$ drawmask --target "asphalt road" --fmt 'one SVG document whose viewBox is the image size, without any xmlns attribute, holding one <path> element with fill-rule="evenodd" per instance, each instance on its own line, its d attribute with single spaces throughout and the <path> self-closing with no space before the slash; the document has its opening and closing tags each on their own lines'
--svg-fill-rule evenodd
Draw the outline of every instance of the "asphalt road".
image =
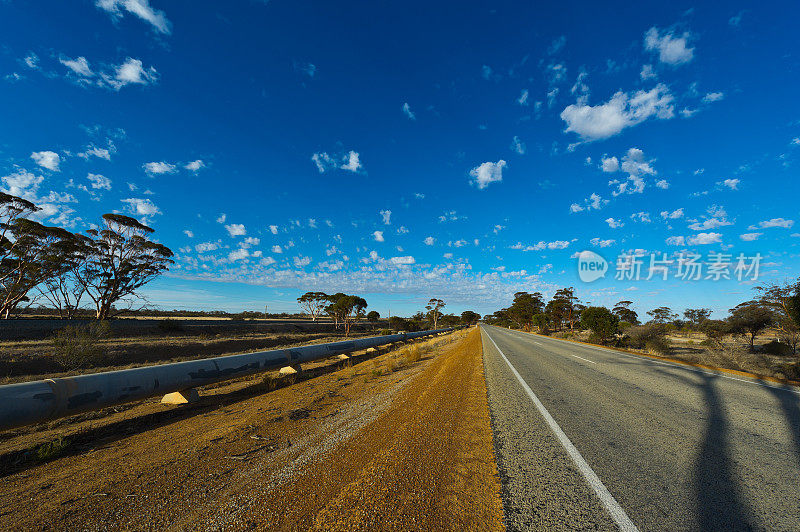
<svg viewBox="0 0 800 532">
<path fill-rule="evenodd" d="M 595 529 L 662 530 L 800 530 L 800 391 L 732 375 L 712 372 L 605 349 L 482 325 L 486 379 L 507 524 L 511 530 Z"/>
</svg>

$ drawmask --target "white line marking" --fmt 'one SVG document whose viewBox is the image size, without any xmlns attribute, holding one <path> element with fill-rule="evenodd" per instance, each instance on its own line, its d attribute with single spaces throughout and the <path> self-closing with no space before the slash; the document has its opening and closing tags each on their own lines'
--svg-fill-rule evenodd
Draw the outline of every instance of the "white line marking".
<svg viewBox="0 0 800 532">
<path fill-rule="evenodd" d="M 594 364 L 597 362 L 590 360 L 586 359 L 582 357 L 573 354 L 569 354 L 574 357 L 585 361 L 590 363 Z"/>
<path fill-rule="evenodd" d="M 775 385 L 751 379 L 738 378 L 727 374 L 723 372 L 708 371 L 690 366 L 672 363 L 630 354 L 615 350 L 592 346 L 583 345 L 583 347 L 594 349 L 609 354 L 613 354 L 620 355 L 640 361 L 645 362 L 650 362 L 674 368 L 681 369 L 703 374 L 716 376 L 753 385 L 785 391 L 796 395 L 800 395 L 800 391 L 789 385 Z M 567 341 L 555 338 L 548 338 L 548 340 L 563 342 Z"/>
<path fill-rule="evenodd" d="M 486 336 L 490 340 L 530 398 L 570 457 L 620 529 L 627 532 L 638 532 L 638 529 L 630 519 L 624 510 L 614 498 L 585 460 L 541 402 L 490 336 L 486 331 Z"/>
</svg>

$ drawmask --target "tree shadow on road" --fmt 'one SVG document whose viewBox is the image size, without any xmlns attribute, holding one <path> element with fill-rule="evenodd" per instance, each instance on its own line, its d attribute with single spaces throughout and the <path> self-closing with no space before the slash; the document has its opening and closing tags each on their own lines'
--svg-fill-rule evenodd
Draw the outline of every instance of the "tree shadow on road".
<svg viewBox="0 0 800 532">
<path fill-rule="evenodd" d="M 739 486 L 730 455 L 730 430 L 722 398 L 716 388 L 715 381 L 721 377 L 716 375 L 698 372 L 699 381 L 667 371 L 663 368 L 657 368 L 659 372 L 699 388 L 703 395 L 703 401 L 706 407 L 704 431 L 693 469 L 692 480 L 695 497 L 697 522 L 693 528 L 704 530 L 752 530 L 755 526 L 756 521 Z"/>
<path fill-rule="evenodd" d="M 794 453 L 799 464 L 800 464 L 800 396 L 789 389 L 778 388 L 765 382 L 765 389 L 774 396 L 778 401 L 789 426 L 794 445 Z"/>
</svg>

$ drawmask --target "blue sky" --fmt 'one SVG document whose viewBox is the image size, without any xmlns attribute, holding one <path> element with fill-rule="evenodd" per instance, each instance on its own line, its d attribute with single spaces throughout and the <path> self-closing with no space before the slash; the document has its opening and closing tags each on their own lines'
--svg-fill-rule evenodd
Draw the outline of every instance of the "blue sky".
<svg viewBox="0 0 800 532">
<path fill-rule="evenodd" d="M 680 309 L 703 305 L 723 312 L 750 295 L 754 281 L 615 280 L 613 268 L 619 254 L 635 250 L 674 257 L 677 253 L 762 255 L 761 279 L 780 280 L 800 275 L 798 184 L 800 157 L 799 52 L 795 23 L 800 13 L 797 3 L 665 3 L 561 2 L 551 7 L 515 2 L 402 3 L 350 2 L 103 0 L 32 2 L 0 1 L 0 188 L 42 204 L 42 220 L 84 231 L 106 211 L 131 214 L 156 228 L 155 237 L 177 253 L 174 269 L 144 291 L 161 308 L 208 308 L 295 311 L 295 297 L 307 290 L 358 292 L 380 313 L 413 314 L 432 296 L 447 300 L 447 310 L 491 312 L 509 304 L 513 293 L 574 285 L 583 301 L 610 305 L 621 299 L 633 299 L 639 312 L 664 304 Z M 609 275 L 588 285 L 577 278 L 577 252 L 593 249 L 612 263 Z"/>
</svg>

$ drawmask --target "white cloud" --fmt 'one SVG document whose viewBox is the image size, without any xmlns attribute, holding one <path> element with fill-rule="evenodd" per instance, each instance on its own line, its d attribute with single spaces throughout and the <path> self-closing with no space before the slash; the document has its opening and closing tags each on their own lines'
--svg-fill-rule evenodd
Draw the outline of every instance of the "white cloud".
<svg viewBox="0 0 800 532">
<path fill-rule="evenodd" d="M 228 232 L 231 237 L 242 236 L 246 234 L 246 227 L 242 224 L 230 224 L 225 226 L 225 228 Z"/>
<path fill-rule="evenodd" d="M 194 172 L 196 172 L 205 167 L 205 165 L 203 161 L 199 159 L 187 163 L 184 167 L 185 169 Z"/>
<path fill-rule="evenodd" d="M 295 266 L 295 267 L 300 268 L 307 266 L 311 263 L 311 258 L 306 256 L 297 256 L 293 258 L 293 262 Z"/>
<path fill-rule="evenodd" d="M 602 240 L 599 238 L 594 238 L 590 241 L 593 246 L 603 248 L 608 247 L 612 245 L 617 241 L 613 239 Z"/>
<path fill-rule="evenodd" d="M 400 256 L 396 257 L 391 257 L 391 262 L 396 265 L 410 265 L 415 263 L 415 260 L 413 256 Z"/>
<path fill-rule="evenodd" d="M 688 245 L 709 245 L 715 243 L 720 243 L 722 234 L 718 233 L 698 233 L 697 235 L 690 237 L 685 240 Z"/>
<path fill-rule="evenodd" d="M 39 59 L 37 55 L 33 52 L 29 52 L 22 61 L 26 64 L 25 65 L 34 70 L 39 70 Z"/>
<path fill-rule="evenodd" d="M 497 163 L 490 162 L 486 162 L 470 170 L 469 174 L 473 178 L 473 182 L 477 185 L 478 189 L 485 189 L 490 183 L 502 181 L 502 172 L 506 165 L 506 161 L 500 159 Z"/>
<path fill-rule="evenodd" d="M 683 236 L 669 236 L 665 241 L 667 245 L 682 246 L 686 245 L 685 244 L 685 237 Z"/>
<path fill-rule="evenodd" d="M 384 238 L 383 231 L 377 231 L 377 230 L 373 232 L 373 237 L 375 241 L 380 242 L 384 242 Z"/>
<path fill-rule="evenodd" d="M 193 231 L 187 229 L 182 232 L 189 238 L 194 238 L 194 234 Z"/>
<path fill-rule="evenodd" d="M 604 157 L 602 159 L 602 172 L 613 173 L 619 171 L 619 162 L 617 157 L 613 156 L 608 158 Z"/>
<path fill-rule="evenodd" d="M 562 112 L 560 116 L 567 124 L 565 132 L 574 132 L 587 141 L 591 141 L 608 138 L 621 132 L 624 128 L 636 125 L 652 117 L 667 119 L 674 117 L 673 97 L 666 86 L 660 83 L 649 91 L 638 91 L 632 95 L 619 91 L 608 102 L 593 106 L 580 102 L 567 106 Z"/>
<path fill-rule="evenodd" d="M 656 181 L 655 185 L 657 188 L 664 189 L 664 190 L 668 189 L 670 185 L 668 181 L 662 179 L 657 181 Z"/>
<path fill-rule="evenodd" d="M 92 156 L 106 160 L 110 160 L 111 156 L 111 151 L 108 149 L 98 147 L 92 144 L 83 152 L 76 154 L 80 157 L 88 160 Z"/>
<path fill-rule="evenodd" d="M 624 226 L 624 224 L 621 220 L 617 220 L 612 217 L 608 217 L 605 221 L 609 226 L 611 228 L 619 228 Z"/>
<path fill-rule="evenodd" d="M 143 167 L 146 173 L 151 176 L 165 174 L 170 174 L 176 172 L 176 166 L 173 164 L 161 161 L 163 162 L 149 162 L 144 164 Z"/>
<path fill-rule="evenodd" d="M 745 233 L 740 235 L 740 239 L 744 241 L 754 241 L 758 239 L 763 233 L 755 232 L 751 233 Z"/>
<path fill-rule="evenodd" d="M 227 217 L 225 213 L 221 213 L 216 219 L 216 222 L 222 224 L 226 221 Z"/>
<path fill-rule="evenodd" d="M 380 214 L 385 225 L 390 225 L 391 223 L 391 219 L 392 211 L 387 209 L 388 210 L 382 210 L 381 209 Z"/>
<path fill-rule="evenodd" d="M 24 198 L 35 202 L 39 186 L 44 180 L 44 176 L 37 176 L 32 173 L 20 168 L 16 172 L 2 177 L 4 187 L 2 191 L 8 194 Z"/>
<path fill-rule="evenodd" d="M 717 102 L 715 101 L 720 101 L 725 98 L 724 97 L 724 93 L 722 92 L 714 92 L 710 93 L 707 93 L 703 98 L 703 102 L 708 103 Z"/>
<path fill-rule="evenodd" d="M 96 0 L 96 6 L 101 9 L 111 14 L 112 18 L 116 20 L 123 17 L 123 10 L 138 17 L 152 26 L 155 31 L 164 34 L 171 34 L 171 23 L 166 17 L 164 12 L 151 7 L 148 0 Z"/>
<path fill-rule="evenodd" d="M 74 59 L 71 59 L 64 57 L 59 58 L 59 62 L 71 70 L 75 74 L 82 77 L 93 77 L 94 73 L 91 69 L 88 62 L 85 57 L 81 56 Z"/>
<path fill-rule="evenodd" d="M 570 208 L 570 212 L 573 213 L 581 212 L 585 210 L 599 210 L 605 205 L 609 203 L 609 200 L 603 198 L 599 195 L 593 192 L 588 199 L 584 200 L 584 205 L 576 203 L 571 204 Z"/>
<path fill-rule="evenodd" d="M 523 89 L 518 99 L 516 100 L 519 105 L 523 106 L 527 106 L 529 105 L 528 100 L 529 96 L 529 93 L 528 89 Z"/>
<path fill-rule="evenodd" d="M 640 78 L 644 81 L 655 78 L 657 77 L 655 73 L 651 64 L 644 64 L 640 72 Z"/>
<path fill-rule="evenodd" d="M 651 166 L 652 160 L 646 159 L 642 150 L 638 148 L 630 148 L 623 158 L 620 166 L 621 170 L 628 174 L 628 179 L 622 182 L 612 181 L 611 184 L 617 184 L 617 190 L 611 193 L 615 196 L 625 193 L 629 194 L 638 193 L 642 193 L 645 187 L 644 175 L 655 175 L 657 171 Z M 669 186 L 665 181 L 659 187 L 664 189 L 664 185 Z"/>
<path fill-rule="evenodd" d="M 523 156 L 526 152 L 526 145 L 520 140 L 518 136 L 514 136 L 512 140 L 511 146 L 511 150 Z"/>
<path fill-rule="evenodd" d="M 410 119 L 412 120 L 416 120 L 416 116 L 415 115 L 411 109 L 409 103 L 408 104 L 407 102 L 403 104 L 402 109 L 403 113 Z"/>
<path fill-rule="evenodd" d="M 277 235 L 278 233 L 278 226 L 276 225 L 270 225 L 269 228 L 270 232 L 274 235 Z"/>
<path fill-rule="evenodd" d="M 272 245 L 271 252 L 274 253 L 279 254 L 283 253 L 283 250 L 281 246 L 279 245 L 274 245 L 273 247 Z"/>
<path fill-rule="evenodd" d="M 346 161 L 341 167 L 344 171 L 345 170 L 353 172 L 358 172 L 362 167 L 359 157 L 358 153 L 354 151 L 350 151 L 347 156 Z"/>
<path fill-rule="evenodd" d="M 684 210 L 682 207 L 671 212 L 667 211 L 661 211 L 660 216 L 665 219 L 678 219 L 684 217 Z"/>
<path fill-rule="evenodd" d="M 260 239 L 256 237 L 246 237 L 241 244 L 243 248 L 244 247 L 256 246 L 260 244 Z"/>
<path fill-rule="evenodd" d="M 115 71 L 113 77 L 109 74 L 102 74 L 103 79 L 108 86 L 118 91 L 123 87 L 130 84 L 148 85 L 158 82 L 158 74 L 155 68 L 144 69 L 141 60 L 128 57 L 124 63 L 114 67 Z"/>
<path fill-rule="evenodd" d="M 568 241 L 562 241 L 557 241 L 549 242 L 541 241 L 532 245 L 523 245 L 520 241 L 510 247 L 510 249 L 526 251 L 540 251 L 546 249 L 554 250 L 567 248 L 571 243 Z"/>
<path fill-rule="evenodd" d="M 111 180 L 103 175 L 88 173 L 87 178 L 91 184 L 91 188 L 96 190 L 100 189 L 107 190 L 111 190 Z"/>
<path fill-rule="evenodd" d="M 314 153 L 311 158 L 317 167 L 320 174 L 333 169 L 340 169 L 358 173 L 363 167 L 360 161 L 359 153 L 351 150 L 346 154 L 335 157 L 330 156 L 327 152 Z M 342 162 L 337 162 L 337 160 Z"/>
<path fill-rule="evenodd" d="M 205 253 L 217 250 L 220 246 L 219 247 L 219 243 L 209 242 L 204 242 L 196 245 L 195 250 L 199 253 Z"/>
<path fill-rule="evenodd" d="M 732 225 L 733 222 L 728 220 L 726 211 L 721 207 L 714 205 L 707 210 L 708 214 L 702 222 L 695 222 L 689 225 L 689 228 L 696 231 L 704 231 L 710 229 Z"/>
<path fill-rule="evenodd" d="M 130 214 L 147 218 L 157 214 L 161 214 L 160 210 L 150 199 L 132 198 L 122 199 L 122 202 L 127 204 L 127 209 Z"/>
<path fill-rule="evenodd" d="M 434 245 L 435 241 L 435 238 L 431 236 L 429 236 L 424 239 L 424 241 L 425 245 L 430 246 Z"/>
<path fill-rule="evenodd" d="M 228 259 L 233 262 L 237 261 L 242 260 L 250 256 L 249 250 L 244 248 L 239 248 L 229 253 Z"/>
<path fill-rule="evenodd" d="M 782 218 L 775 218 L 768 220 L 759 222 L 759 226 L 762 228 L 791 228 L 795 222 L 793 220 L 789 220 Z"/>
<path fill-rule="evenodd" d="M 638 212 L 636 213 L 631 214 L 630 218 L 635 221 L 636 221 L 643 223 L 651 223 L 650 213 L 646 212 Z"/>
<path fill-rule="evenodd" d="M 678 37 L 672 32 L 664 31 L 663 35 L 656 27 L 652 27 L 645 33 L 644 40 L 645 50 L 657 53 L 660 61 L 674 66 L 686 63 L 692 60 L 694 55 L 694 47 L 687 47 L 690 35 L 687 31 Z"/>
<path fill-rule="evenodd" d="M 315 64 L 295 61 L 293 65 L 296 72 L 300 72 L 306 75 L 310 78 L 312 78 L 315 76 L 317 68 Z"/>
<path fill-rule="evenodd" d="M 739 185 L 740 181 L 739 179 L 725 179 L 725 180 L 721 182 L 721 185 L 729 188 L 732 190 L 737 190 Z"/>
<path fill-rule="evenodd" d="M 30 156 L 33 161 L 38 165 L 52 171 L 59 171 L 60 157 L 57 153 L 50 151 L 43 151 L 39 152 L 32 152 Z"/>
</svg>

